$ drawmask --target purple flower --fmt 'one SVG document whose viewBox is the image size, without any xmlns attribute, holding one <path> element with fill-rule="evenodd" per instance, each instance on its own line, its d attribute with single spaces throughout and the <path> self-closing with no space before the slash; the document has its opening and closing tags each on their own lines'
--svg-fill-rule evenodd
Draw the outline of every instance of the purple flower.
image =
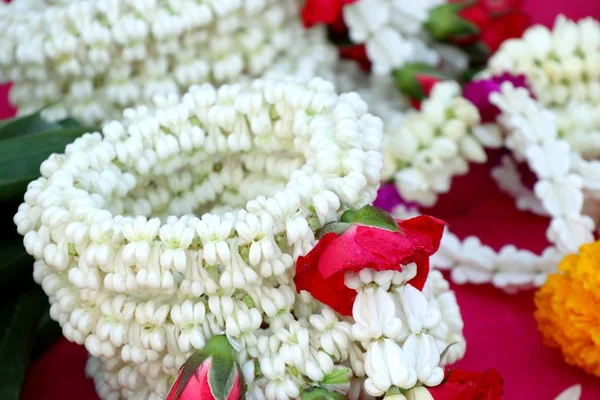
<svg viewBox="0 0 600 400">
<path fill-rule="evenodd" d="M 395 186 L 392 182 L 387 184 L 382 184 L 379 190 L 376 198 L 373 204 L 376 207 L 383 209 L 388 212 L 392 212 L 395 207 L 401 204 L 405 205 L 409 208 L 417 208 L 415 204 L 406 201 L 399 195 Z"/>
<path fill-rule="evenodd" d="M 501 111 L 495 105 L 491 103 L 489 98 L 492 93 L 500 91 L 502 83 L 506 82 L 510 82 L 516 87 L 523 87 L 529 89 L 524 75 L 512 75 L 509 73 L 504 73 L 501 75 L 496 75 L 491 78 L 469 82 L 465 87 L 463 92 L 463 96 L 477 107 L 480 113 L 482 122 L 494 122 Z"/>
</svg>

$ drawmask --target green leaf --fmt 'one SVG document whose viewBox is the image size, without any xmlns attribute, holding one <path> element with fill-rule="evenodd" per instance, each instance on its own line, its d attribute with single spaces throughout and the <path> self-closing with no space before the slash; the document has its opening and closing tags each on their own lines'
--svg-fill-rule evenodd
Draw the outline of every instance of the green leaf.
<svg viewBox="0 0 600 400">
<path fill-rule="evenodd" d="M 466 36 L 478 34 L 480 32 L 478 26 L 463 18 L 459 14 L 461 11 L 473 5 L 473 1 L 459 3 L 450 3 L 441 5 L 430 10 L 428 20 L 424 25 L 427 30 L 435 40 L 442 41 L 447 41 L 452 39 L 457 36 Z"/>
<path fill-rule="evenodd" d="M 32 274 L 32 269 L 33 259 L 25 250 L 22 243 L 22 239 L 17 238 L 12 240 L 4 241 L 0 242 L 0 289 L 9 288 L 14 288 L 30 278 Z"/>
<path fill-rule="evenodd" d="M 327 234 L 332 232 L 341 235 L 352 225 L 350 223 L 340 222 L 335 222 L 335 221 L 326 224 L 316 232 L 315 237 L 318 239 L 320 239 Z"/>
<path fill-rule="evenodd" d="M 50 317 L 50 304 L 48 304 L 38 323 L 36 333 L 35 341 L 32 353 L 32 359 L 35 360 L 40 356 L 58 340 L 62 335 L 62 329 L 59 324 Z"/>
<path fill-rule="evenodd" d="M 450 78 L 429 65 L 421 63 L 409 63 L 400 68 L 393 70 L 392 74 L 396 86 L 402 93 L 411 98 L 418 100 L 423 100 L 426 96 L 417 78 L 417 75 L 427 75 L 444 81 Z"/>
<path fill-rule="evenodd" d="M 341 222 L 344 222 L 348 223 L 352 222 L 353 219 L 355 214 L 356 214 L 356 210 L 347 210 L 342 214 L 341 218 Z"/>
<path fill-rule="evenodd" d="M 0 126 L 0 139 L 4 139 L 22 136 L 55 130 L 61 128 L 60 124 L 50 122 L 46 121 L 41 117 L 41 113 L 39 111 L 32 114 L 11 119 L 1 125 Z"/>
<path fill-rule="evenodd" d="M 68 118 L 58 122 L 59 125 L 64 128 L 69 128 L 78 127 L 82 126 L 79 122 L 72 118 Z"/>
<path fill-rule="evenodd" d="M 366 205 L 357 211 L 352 222 L 363 225 L 376 227 L 396 232 L 400 232 L 399 226 L 396 220 L 392 216 L 382 209 L 370 205 Z"/>
<path fill-rule="evenodd" d="M 473 65 L 479 66 L 479 70 L 482 70 L 485 66 L 485 64 L 491 54 L 489 49 L 481 40 L 466 46 L 461 46 L 462 50 L 466 52 L 469 57 L 470 63 Z"/>
<path fill-rule="evenodd" d="M 22 198 L 28 184 L 40 176 L 39 168 L 41 163 L 49 157 L 51 153 L 63 152 L 66 146 L 82 134 L 90 131 L 90 127 L 78 127 L 76 128 L 61 128 L 57 130 L 33 135 L 12 138 L 0 141 L 0 201 Z"/>
<path fill-rule="evenodd" d="M 347 398 L 343 395 L 336 392 L 331 392 L 324 388 L 315 388 L 304 392 L 301 397 L 302 400 L 342 400 Z"/>
<path fill-rule="evenodd" d="M 450 344 L 443 350 L 443 351 L 440 356 L 440 361 L 441 363 L 448 352 L 450 348 L 454 345 L 458 344 L 458 342 L 454 342 Z"/>
<path fill-rule="evenodd" d="M 325 376 L 323 380 L 320 383 L 324 385 L 328 385 L 343 384 L 349 382 L 349 378 L 351 375 L 350 369 L 346 368 L 337 369 L 337 370 Z"/>
<path fill-rule="evenodd" d="M 20 399 L 21 388 L 25 378 L 35 335 L 37 322 L 44 303 L 47 302 L 47 298 L 39 286 L 35 286 L 20 295 L 14 302 L 4 302 L 0 309 L 0 400 L 16 400 Z"/>
<path fill-rule="evenodd" d="M 211 361 L 212 361 L 208 374 L 208 381 L 211 392 L 215 400 L 226 400 L 234 385 L 237 371 L 235 360 L 227 358 L 217 357 L 213 357 Z"/>
</svg>

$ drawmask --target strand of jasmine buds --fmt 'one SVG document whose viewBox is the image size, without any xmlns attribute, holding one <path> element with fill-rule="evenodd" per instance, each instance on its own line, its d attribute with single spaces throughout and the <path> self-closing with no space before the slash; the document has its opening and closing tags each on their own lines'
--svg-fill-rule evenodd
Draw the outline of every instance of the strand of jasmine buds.
<svg viewBox="0 0 600 400">
<path fill-rule="evenodd" d="M 492 95 L 492 100 L 502 111 L 498 122 L 509 131 L 505 143 L 517 159 L 525 160 L 539 179 L 534 188 L 534 193 L 552 219 L 546 234 L 548 239 L 553 245 L 545 249 L 540 255 L 508 245 L 504 246 L 497 252 L 481 243 L 478 238 L 471 236 L 462 241 L 448 231 L 444 234 L 439 250 L 432 258 L 432 265 L 441 269 L 451 269 L 452 280 L 458 283 L 491 283 L 508 291 L 541 286 L 549 273 L 555 272 L 557 264 L 566 254 L 576 252 L 581 245 L 592 241 L 595 224 L 589 216 L 583 215 L 584 195 L 584 180 L 579 171 L 597 171 L 598 165 L 582 164 L 581 158 L 570 150 L 568 143 L 558 137 L 553 114 L 534 100 L 525 89 L 515 88 L 508 82 L 503 84 L 501 92 Z M 403 210 L 399 208 L 394 212 L 403 214 Z"/>
<path fill-rule="evenodd" d="M 364 365 L 367 378 L 364 383 L 365 391 L 372 396 L 382 396 L 392 389 L 409 389 L 420 384 L 431 386 L 439 385 L 444 375 L 442 368 L 444 361 L 440 359 L 442 353 L 451 343 L 446 341 L 456 339 L 459 343 L 450 361 L 454 361 L 464 355 L 465 343 L 462 333 L 462 322 L 456 301 L 439 273 L 432 275 L 427 284 L 427 289 L 422 292 L 405 283 L 416 275 L 416 265 L 412 264 L 403 267 L 403 272 L 385 271 L 376 272 L 366 268 L 357 274 L 347 274 L 345 283 L 349 287 L 358 291 L 353 310 L 354 323 L 352 329 L 353 336 L 366 349 Z M 443 305 L 445 316 L 450 318 L 448 322 L 443 318 L 439 305 Z"/>
<path fill-rule="evenodd" d="M 491 175 L 496 182 L 499 188 L 508 193 L 515 198 L 515 204 L 518 210 L 533 212 L 538 215 L 547 216 L 548 214 L 541 202 L 530 189 L 525 186 L 521 181 L 521 177 L 517 165 L 512 157 L 506 155 L 501 158 L 501 164 L 491 169 Z"/>
<path fill-rule="evenodd" d="M 52 120 L 62 119 L 68 114 L 89 123 L 104 121 L 118 116 L 123 108 L 142 102 L 148 104 L 155 94 L 179 93 L 191 85 L 206 82 L 229 82 L 244 75 L 257 76 L 263 73 L 295 43 L 302 42 L 304 34 L 293 3 L 276 0 L 213 1 L 200 3 L 187 0 L 161 0 L 149 3 L 136 0 L 117 1 L 109 0 L 76 2 L 65 5 L 49 5 L 38 0 L 23 2 L 33 5 L 27 9 L 21 1 L 0 6 L 0 30 L 3 40 L 0 61 L 0 81 L 12 81 L 11 100 L 23 114 L 51 103 L 59 103 L 44 111 L 44 116 Z"/>
<path fill-rule="evenodd" d="M 125 122 L 112 122 L 103 127 L 103 136 L 88 133 L 68 146 L 64 155 L 54 155 L 41 165 L 42 177 L 31 183 L 14 220 L 28 252 L 35 257 L 34 277 L 51 299 L 51 316 L 59 322 L 67 339 L 84 344 L 92 356 L 123 362 L 137 369 L 154 391 L 167 389 L 167 381 L 193 350 L 201 348 L 210 336 L 231 329 L 230 336 L 247 348 L 253 341 L 251 333 L 264 322 L 274 327 L 286 326 L 295 297 L 289 270 L 297 256 L 308 253 L 314 243 L 313 230 L 338 217 L 339 210 L 357 208 L 372 201 L 380 178 L 382 121 L 366 113 L 366 104 L 355 94 L 334 95 L 332 85 L 317 78 L 307 83 L 291 79 L 279 82 L 257 81 L 215 89 L 209 86 L 194 87 L 180 100 L 175 96 L 157 98 L 155 108 L 140 107 L 124 111 Z M 205 213 L 201 218 L 185 214 L 211 209 L 211 204 L 235 205 L 248 201 L 244 209 L 220 215 Z"/>
<path fill-rule="evenodd" d="M 435 66 L 439 61 L 439 55 L 429 46 L 423 26 L 428 17 L 428 10 L 443 2 L 440 1 L 404 2 L 400 3 L 389 0 L 358 0 L 344 6 L 343 11 L 344 21 L 348 28 L 350 40 L 357 44 L 364 44 L 368 57 L 372 64 L 373 72 L 379 75 L 389 75 L 393 69 L 399 68 L 409 62 L 422 62 Z"/>
<path fill-rule="evenodd" d="M 405 114 L 403 125 L 388 126 L 384 140 L 384 163 L 383 180 L 393 179 L 398 191 L 405 200 L 414 201 L 425 206 L 431 206 L 436 202 L 438 193 L 446 193 L 450 188 L 452 176 L 466 173 L 469 161 L 481 163 L 486 161 L 485 147 L 495 148 L 502 145 L 502 136 L 498 127 L 490 125 L 484 126 L 480 125 L 480 116 L 476 106 L 461 96 L 460 86 L 456 82 L 446 81 L 435 85 L 428 99 L 424 100 L 420 110 Z"/>
<path fill-rule="evenodd" d="M 538 101 L 555 113 L 560 136 L 568 142 L 573 149 L 587 158 L 595 158 L 600 152 L 600 113 L 598 106 L 600 102 L 600 72 L 597 67 L 600 63 L 600 24 L 595 19 L 587 18 L 574 22 L 561 15 L 557 19 L 552 30 L 540 25 L 529 28 L 524 34 L 522 39 L 512 39 L 505 42 L 500 49 L 491 59 L 484 75 L 496 74 L 506 72 L 525 75 Z"/>
</svg>

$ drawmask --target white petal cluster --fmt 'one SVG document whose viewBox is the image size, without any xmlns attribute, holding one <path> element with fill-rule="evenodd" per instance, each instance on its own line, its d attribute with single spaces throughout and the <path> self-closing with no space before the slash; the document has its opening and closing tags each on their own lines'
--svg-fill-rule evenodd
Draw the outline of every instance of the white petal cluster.
<svg viewBox="0 0 600 400">
<path fill-rule="evenodd" d="M 332 84 L 317 78 L 308 82 L 291 78 L 279 81 L 259 80 L 217 88 L 207 85 L 193 87 L 181 98 L 175 95 L 155 97 L 154 106 L 126 109 L 123 120 L 106 123 L 102 133 L 88 133 L 42 163 L 40 178 L 30 184 L 14 221 L 29 253 L 35 257 L 34 277 L 51 299 L 51 316 L 59 322 L 67 339 L 83 345 L 94 358 L 89 368 L 102 398 L 163 398 L 173 377 L 191 352 L 202 347 L 211 336 L 225 332 L 240 348 L 241 361 L 250 380 L 250 392 L 267 399 L 295 398 L 305 384 L 324 382 L 335 372 L 359 377 L 364 374 L 363 351 L 352 340 L 351 325 L 307 296 L 297 295 L 292 281 L 294 260 L 314 246 L 313 230 L 338 218 L 343 209 L 358 208 L 373 201 L 380 180 L 382 121 L 367 113 L 367 106 L 356 93 L 335 94 Z M 253 363 L 261 364 L 253 375 Z M 347 391 L 349 384 L 336 390 Z"/>
<path fill-rule="evenodd" d="M 68 115 L 87 123 L 101 122 L 118 117 L 123 108 L 150 103 L 155 94 L 182 93 L 192 84 L 233 82 L 243 76 L 259 76 L 303 40 L 304 34 L 295 2 L 279 0 L 211 0 L 199 2 L 192 0 L 89 0 L 69 1 L 19 0 L 8 4 L 0 3 L 0 81 L 15 82 L 10 94 L 11 100 L 24 115 L 52 103 L 44 113 L 48 119 L 59 120 Z"/>
<path fill-rule="evenodd" d="M 461 96 L 460 86 L 455 82 L 449 81 L 436 84 L 433 89 L 429 98 L 423 101 L 420 111 L 414 111 L 405 115 L 404 123 L 390 127 L 386 125 L 386 135 L 384 139 L 384 156 L 385 162 L 384 179 L 392 177 L 399 192 L 404 199 L 428 206 L 433 205 L 437 199 L 437 194 L 447 192 L 450 188 L 452 176 L 465 173 L 468 169 L 468 162 L 486 162 L 484 147 L 499 147 L 502 143 L 502 137 L 499 128 L 491 126 L 481 126 L 479 112 L 473 104 Z"/>
<path fill-rule="evenodd" d="M 588 158 L 596 158 L 600 153 L 600 70 L 600 23 L 591 17 L 574 22 L 561 15 L 551 30 L 543 26 L 533 26 L 525 32 L 522 39 L 512 39 L 505 42 L 497 53 L 491 58 L 486 74 L 495 74 L 506 72 L 525 75 L 537 99 L 556 115 L 559 135 L 570 144 L 572 149 Z"/>
<path fill-rule="evenodd" d="M 600 62 L 600 22 L 590 17 L 574 22 L 561 15 L 557 19 L 552 30 L 540 25 L 529 28 L 523 35 L 522 39 L 508 39 L 489 61 L 487 73 L 499 73 L 508 72 L 525 75 L 538 100 L 546 106 L 564 106 L 573 100 L 586 103 L 597 104 L 600 100 L 600 72 L 597 67 Z"/>
<path fill-rule="evenodd" d="M 394 69 L 399 68 L 409 62 L 422 62 L 432 65 L 437 64 L 440 59 L 439 54 L 429 45 L 429 41 L 422 25 L 427 21 L 429 9 L 445 2 L 441 0 L 407 0 L 403 1 L 385 0 L 360 0 L 344 6 L 343 11 L 344 20 L 349 30 L 350 39 L 355 43 L 365 45 L 367 54 L 372 64 L 374 74 L 387 75 Z"/>
<path fill-rule="evenodd" d="M 370 395 L 375 397 L 384 395 L 393 388 L 410 389 L 418 385 L 434 386 L 440 384 L 444 376 L 442 367 L 446 364 L 454 362 L 464 356 L 466 345 L 462 332 L 463 323 L 455 296 L 439 271 L 431 271 L 424 290 L 420 291 L 406 283 L 416 275 L 416 267 L 413 263 L 403 267 L 403 272 L 363 270 L 356 274 L 346 274 L 346 285 L 358 291 L 353 308 L 354 323 L 352 327 L 352 334 L 366 351 L 364 359 L 365 374 L 364 389 Z M 451 344 L 446 358 L 442 361 L 441 354 Z"/>
</svg>

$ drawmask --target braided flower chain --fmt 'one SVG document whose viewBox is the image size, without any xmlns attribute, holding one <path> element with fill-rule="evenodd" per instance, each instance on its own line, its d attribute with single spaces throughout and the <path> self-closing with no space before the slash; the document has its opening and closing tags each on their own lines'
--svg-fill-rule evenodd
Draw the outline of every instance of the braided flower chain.
<svg viewBox="0 0 600 400">
<path fill-rule="evenodd" d="M 88 133 L 68 146 L 64 155 L 53 155 L 41 165 L 42 177 L 32 182 L 14 219 L 28 252 L 35 257 L 34 276 L 50 297 L 52 317 L 61 323 L 64 335 L 110 365 L 122 363 L 132 375 L 122 372 L 118 381 L 127 397 L 139 389 L 164 394 L 172 377 L 194 348 L 201 348 L 210 335 L 226 331 L 246 349 L 249 360 L 262 353 L 254 332 L 264 323 L 270 326 L 260 332 L 267 338 L 295 324 L 291 309 L 318 313 L 322 307 L 313 300 L 296 296 L 292 281 L 294 258 L 309 251 L 314 243 L 313 230 L 336 218 L 346 208 L 358 208 L 372 201 L 380 179 L 382 122 L 368 113 L 366 104 L 355 94 L 335 95 L 331 84 L 316 78 L 307 84 L 292 80 L 279 82 L 261 81 L 215 88 L 207 85 L 191 88 L 180 100 L 176 95 L 156 98 L 154 108 L 141 107 L 125 110 L 123 122 L 110 122 L 100 133 Z M 347 353 L 332 352 L 336 365 L 346 361 Z M 303 364 L 297 368 L 304 374 L 308 373 Z"/>
<path fill-rule="evenodd" d="M 583 179 L 579 172 L 579 166 L 572 160 L 579 160 L 570 149 L 569 144 L 558 136 L 554 114 L 543 107 L 523 88 L 515 88 L 509 83 L 504 83 L 501 92 L 492 94 L 492 100 L 502 111 L 498 123 L 509 132 L 503 143 L 519 158 L 525 160 L 539 179 L 533 191 L 552 220 L 547 232 L 548 240 L 555 245 L 547 248 L 540 256 L 526 250 L 518 250 L 514 245 L 506 245 L 498 253 L 481 243 L 478 238 L 471 236 L 462 242 L 454 235 L 448 232 L 444 235 L 440 249 L 432 258 L 432 264 L 441 269 L 451 269 L 452 279 L 458 283 L 490 283 L 508 290 L 543 285 L 548 274 L 554 272 L 558 263 L 565 254 L 577 252 L 580 246 L 593 240 L 594 222 L 590 217 L 583 214 L 584 195 L 583 188 Z M 407 210 L 401 207 L 395 211 L 403 217 Z"/>
<path fill-rule="evenodd" d="M 279 0 L 212 0 L 200 2 L 192 0 L 90 0 L 68 1 L 16 0 L 9 4 L 0 3 L 0 82 L 12 81 L 11 100 L 23 115 L 53 103 L 44 113 L 49 120 L 60 120 L 68 115 L 87 123 L 102 122 L 119 116 L 123 108 L 150 103 L 155 94 L 181 93 L 191 85 L 207 82 L 224 83 L 233 81 L 245 75 L 260 76 L 304 38 L 305 32 L 299 20 L 296 2 Z"/>
</svg>

